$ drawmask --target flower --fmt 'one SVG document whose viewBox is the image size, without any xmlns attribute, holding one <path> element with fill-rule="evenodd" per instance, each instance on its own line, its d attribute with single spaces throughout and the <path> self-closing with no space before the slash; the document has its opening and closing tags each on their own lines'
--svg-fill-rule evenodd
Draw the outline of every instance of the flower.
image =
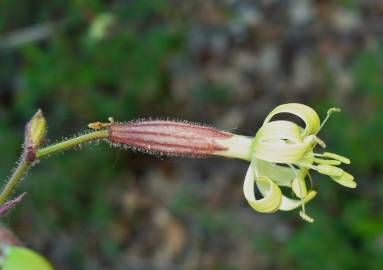
<svg viewBox="0 0 383 270">
<path fill-rule="evenodd" d="M 330 152 L 315 153 L 314 149 L 317 144 L 325 148 L 325 143 L 316 136 L 331 114 L 341 110 L 333 108 L 328 111 L 327 116 L 322 125 L 316 112 L 311 108 L 302 104 L 292 103 L 278 106 L 267 116 L 262 126 L 257 132 L 253 142 L 253 156 L 244 180 L 244 191 L 245 197 L 251 207 L 260 212 L 273 212 L 279 210 L 289 211 L 301 206 L 300 216 L 305 220 L 310 222 L 314 220 L 305 213 L 305 204 L 316 196 L 316 192 L 312 186 L 312 180 L 310 174 L 310 169 L 329 176 L 338 183 L 349 188 L 355 188 L 356 186 L 353 176 L 338 167 L 341 163 L 350 164 L 350 159 Z M 273 120 L 274 116 L 283 113 L 288 113 L 299 117 L 305 124 L 304 129 L 292 121 L 280 120 Z M 297 199 L 292 199 L 282 194 L 280 187 L 290 188 Z M 256 199 L 254 193 L 254 181 L 264 198 Z M 307 189 L 307 182 L 311 184 Z"/>
<path fill-rule="evenodd" d="M 317 135 L 332 113 L 341 111 L 335 107 L 327 111 L 327 116 L 321 125 L 317 112 L 305 105 L 296 103 L 279 105 L 267 116 L 263 124 L 254 137 L 238 135 L 204 126 L 185 122 L 166 120 L 158 120 L 136 121 L 124 123 L 115 122 L 110 117 L 110 123 L 95 122 L 88 125 L 91 129 L 108 129 L 108 135 L 107 139 L 112 145 L 127 147 L 147 153 L 174 156 L 198 157 L 221 156 L 246 160 L 250 162 L 245 178 L 243 188 L 245 197 L 250 206 L 258 212 L 269 213 L 279 210 L 288 211 L 301 207 L 300 216 L 309 223 L 314 220 L 306 214 L 305 204 L 314 198 L 317 193 L 313 187 L 310 169 L 328 176 L 341 185 L 351 188 L 357 187 L 353 176 L 338 167 L 341 163 L 350 164 L 350 159 L 330 152 L 317 153 L 313 151 L 318 144 L 325 149 L 325 144 Z M 285 120 L 274 120 L 275 116 L 282 113 L 295 115 L 303 121 L 304 128 L 294 122 Z M 296 198 L 290 198 L 282 193 L 281 187 L 290 188 Z M 257 199 L 254 193 L 254 182 L 264 198 Z"/>
</svg>

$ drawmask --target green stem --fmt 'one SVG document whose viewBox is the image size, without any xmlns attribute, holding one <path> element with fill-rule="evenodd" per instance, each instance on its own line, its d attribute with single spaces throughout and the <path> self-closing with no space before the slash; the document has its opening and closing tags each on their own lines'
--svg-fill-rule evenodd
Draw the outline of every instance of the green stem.
<svg viewBox="0 0 383 270">
<path fill-rule="evenodd" d="M 0 205 L 3 205 L 7 199 L 11 194 L 18 183 L 23 177 L 30 167 L 31 163 L 26 161 L 24 158 L 19 164 L 11 177 L 3 189 L 0 195 Z"/>
<path fill-rule="evenodd" d="M 53 145 L 48 146 L 37 151 L 36 156 L 38 158 L 40 158 L 50 154 L 68 149 L 72 148 L 82 143 L 94 140 L 105 138 L 107 138 L 109 134 L 109 130 L 105 129 L 106 130 L 102 130 L 96 131 L 79 136 Z"/>
<path fill-rule="evenodd" d="M 56 144 L 54 144 L 38 150 L 36 153 L 36 158 L 40 158 L 54 153 L 72 148 L 82 143 L 103 138 L 107 138 L 110 132 L 106 129 L 88 133 Z M 26 159 L 27 155 L 25 152 L 22 157 L 21 161 L 12 175 L 9 179 L 1 192 L 0 197 L 0 206 L 5 203 L 8 198 L 11 194 L 16 186 L 20 181 L 33 163 Z"/>
</svg>

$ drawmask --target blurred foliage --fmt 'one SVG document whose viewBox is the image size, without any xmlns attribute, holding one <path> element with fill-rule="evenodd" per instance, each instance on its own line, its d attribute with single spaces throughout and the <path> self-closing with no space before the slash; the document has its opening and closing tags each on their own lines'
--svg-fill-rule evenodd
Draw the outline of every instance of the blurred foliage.
<svg viewBox="0 0 383 270">
<path fill-rule="evenodd" d="M 296 241 L 289 243 L 288 254 L 297 259 L 302 258 L 311 258 L 312 260 L 301 260 L 297 269 L 381 269 L 383 265 L 381 258 L 383 251 L 382 240 L 383 216 L 382 212 L 383 194 L 382 172 L 383 164 L 383 157 L 382 153 L 383 143 L 381 139 L 383 135 L 383 87 L 381 46 L 376 45 L 355 55 L 350 71 L 355 81 L 355 89 L 354 96 L 345 111 L 331 119 L 329 126 L 326 131 L 331 148 L 349 153 L 352 161 L 352 172 L 358 180 L 358 191 L 354 195 L 343 198 L 342 193 L 338 188 L 327 186 L 320 188 L 332 193 L 322 198 L 322 204 L 326 204 L 332 208 L 330 204 L 334 197 L 341 196 L 338 203 L 343 203 L 343 210 L 327 217 L 325 212 L 316 213 L 316 223 L 312 226 L 308 226 L 296 235 Z M 329 99 L 324 108 L 334 103 Z"/>
<path fill-rule="evenodd" d="M 223 7 L 213 9 L 198 1 L 201 10 L 181 1 L 17 1 L 5 0 L 0 3 L 0 44 L 9 35 L 22 28 L 48 24 L 51 29 L 45 38 L 18 46 L 0 49 L 0 172 L 3 177 L 7 176 L 19 154 L 24 123 L 41 107 L 48 121 L 48 143 L 83 130 L 88 122 L 104 121 L 110 116 L 122 121 L 140 117 L 167 116 L 209 121 L 224 126 L 253 134 L 258 123 L 276 104 L 289 101 L 308 103 L 323 115 L 330 106 L 342 107 L 343 112 L 332 117 L 322 134 L 330 149 L 351 158 L 352 162 L 348 169 L 358 180 L 358 188 L 354 191 L 347 191 L 322 177 L 314 176 L 319 186 L 319 195 L 308 207 L 315 220 L 314 224 L 303 224 L 296 213 L 286 213 L 270 216 L 253 213 L 244 202 L 241 190 L 244 171 L 240 164 L 232 161 L 164 161 L 123 151 L 101 144 L 49 158 L 37 166 L 19 188 L 28 192 L 25 202 L 4 221 L 31 247 L 47 256 L 58 269 L 150 269 L 163 248 L 161 238 L 165 233 L 154 225 L 157 209 L 164 206 L 175 221 L 168 222 L 170 230 L 185 234 L 185 244 L 165 269 L 179 269 L 188 263 L 189 254 L 197 262 L 198 269 L 357 269 L 383 269 L 383 176 L 383 108 L 382 47 L 379 34 L 360 32 L 368 40 L 357 46 L 359 35 L 343 41 L 353 47 L 345 49 L 347 63 L 340 68 L 333 64 L 334 58 L 323 53 L 331 36 L 305 37 L 301 25 L 296 28 L 283 21 L 285 7 L 277 1 L 260 10 L 265 21 L 261 26 L 250 26 L 245 33 L 235 19 L 235 7 L 243 13 L 243 20 L 262 20 L 257 17 L 248 17 L 249 1 L 234 1 L 233 8 L 219 13 Z M 315 79 L 321 82 L 296 93 L 288 82 L 291 78 L 296 54 L 307 51 L 315 65 Z M 260 68 L 262 45 L 268 42 L 282 46 L 280 69 L 269 67 L 270 75 Z M 368 5 L 362 9 L 358 1 L 341 1 L 341 7 L 369 16 Z M 231 50 L 222 52 L 216 41 L 228 40 Z M 340 85 L 345 73 L 352 86 L 344 90 Z M 326 4 L 318 4 L 320 11 L 326 14 Z M 307 32 L 316 27 L 315 22 L 310 21 Z M 206 28 L 207 34 L 190 38 Z M 252 52 L 256 55 L 256 65 L 250 62 Z M 248 56 L 243 65 L 240 51 Z M 241 82 L 236 76 L 239 72 L 245 73 Z M 316 20 L 327 22 L 325 14 Z M 114 19 L 105 21 L 105 14 Z M 95 22 L 100 29 L 94 33 Z M 246 85 L 253 86 L 248 94 Z M 214 41 L 202 41 L 211 37 Z M 146 266 L 142 261 L 150 261 Z"/>
</svg>

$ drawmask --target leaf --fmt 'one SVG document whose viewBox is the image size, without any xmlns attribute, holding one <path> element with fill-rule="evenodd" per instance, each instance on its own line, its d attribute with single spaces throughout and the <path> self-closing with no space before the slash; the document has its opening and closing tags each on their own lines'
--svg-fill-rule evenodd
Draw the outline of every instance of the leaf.
<svg viewBox="0 0 383 270">
<path fill-rule="evenodd" d="M 5 257 L 2 263 L 2 269 L 5 270 L 54 270 L 53 266 L 43 257 L 37 253 L 27 248 L 21 247 L 15 247 L 11 246 L 5 248 Z"/>
</svg>

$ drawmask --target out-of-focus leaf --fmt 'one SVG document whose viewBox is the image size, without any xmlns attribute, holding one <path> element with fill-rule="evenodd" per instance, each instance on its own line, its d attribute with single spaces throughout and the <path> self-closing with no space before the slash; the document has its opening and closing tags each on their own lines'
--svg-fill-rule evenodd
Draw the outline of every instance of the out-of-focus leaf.
<svg viewBox="0 0 383 270">
<path fill-rule="evenodd" d="M 29 249 L 21 247 L 5 247 L 5 255 L 4 259 L 2 263 L 2 269 L 5 270 L 52 270 L 54 269 L 50 263 L 43 257 L 37 253 Z"/>
</svg>

